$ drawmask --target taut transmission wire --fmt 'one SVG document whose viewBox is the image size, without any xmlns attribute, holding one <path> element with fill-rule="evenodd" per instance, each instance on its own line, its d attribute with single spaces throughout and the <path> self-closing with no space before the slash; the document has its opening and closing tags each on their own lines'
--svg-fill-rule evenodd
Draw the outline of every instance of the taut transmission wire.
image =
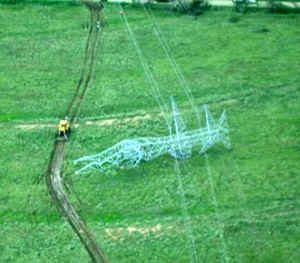
<svg viewBox="0 0 300 263">
<path fill-rule="evenodd" d="M 153 95 L 161 111 L 170 131 L 171 130 L 171 126 L 166 113 L 168 110 L 168 108 L 162 99 L 162 96 L 160 92 L 159 86 L 157 82 L 149 68 L 148 64 L 145 59 L 142 52 L 140 47 L 132 30 L 128 22 L 128 20 L 123 8 L 121 4 L 119 2 L 119 7 L 121 11 L 123 19 L 125 23 L 129 36 L 133 43 L 135 47 L 138 54 L 139 59 L 141 63 L 147 79 L 149 83 L 152 90 Z"/>
<path fill-rule="evenodd" d="M 151 10 L 147 9 L 145 5 L 143 5 L 145 12 L 151 21 L 153 26 L 153 29 L 157 38 L 163 49 L 176 75 L 178 80 L 186 95 L 190 103 L 196 114 L 198 122 L 200 126 L 200 118 L 199 111 L 198 107 L 194 104 L 194 97 L 186 81 L 184 76 L 181 71 L 177 63 L 171 54 L 171 50 L 160 29 L 160 26 L 156 23 L 156 19 Z M 213 202 L 215 207 L 215 211 L 218 218 L 218 226 L 220 230 L 220 236 L 222 244 L 223 250 L 222 248 L 225 262 L 228 262 L 229 258 L 228 259 L 227 247 L 224 236 L 224 229 L 220 221 L 219 216 L 219 207 L 214 187 L 214 182 L 210 167 L 208 160 L 208 156 L 205 152 L 206 166 L 207 171 L 211 187 L 211 191 L 213 196 Z"/>
<path fill-rule="evenodd" d="M 136 48 L 139 58 L 152 89 L 154 97 L 156 100 L 162 112 L 170 132 L 171 130 L 171 126 L 167 118 L 167 114 L 168 108 L 163 102 L 161 94 L 159 88 L 159 86 L 152 73 L 150 70 L 148 65 L 143 56 L 143 54 L 140 48 L 133 32 L 131 29 L 124 10 L 119 2 L 119 7 L 121 11 L 126 26 L 130 37 L 133 43 Z M 186 200 L 184 191 L 183 187 L 182 176 L 178 160 L 175 157 L 175 172 L 177 177 L 182 198 L 182 207 L 184 215 L 184 222 L 185 228 L 188 232 L 188 237 L 191 243 L 191 247 L 193 257 L 192 262 L 198 262 L 198 258 L 196 250 L 195 242 L 193 232 L 190 225 L 190 218 L 187 209 Z"/>
</svg>

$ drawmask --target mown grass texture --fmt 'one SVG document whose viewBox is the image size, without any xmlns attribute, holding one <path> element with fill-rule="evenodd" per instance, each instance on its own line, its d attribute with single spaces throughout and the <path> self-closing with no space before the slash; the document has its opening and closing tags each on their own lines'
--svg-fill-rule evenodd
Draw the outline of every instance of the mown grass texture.
<svg viewBox="0 0 300 263">
<path fill-rule="evenodd" d="M 133 45 L 119 16 L 119 8 L 108 4 L 104 12 L 108 25 L 105 32 L 96 67 L 95 78 L 81 109 L 79 127 L 74 130 L 65 158 L 64 177 L 76 206 L 106 253 L 110 262 L 215 262 L 299 262 L 299 245 L 299 96 L 300 42 L 297 15 L 271 15 L 260 12 L 247 14 L 236 23 L 229 23 L 233 12 L 229 9 L 213 10 L 196 20 L 191 17 L 174 15 L 168 11 L 154 10 L 155 15 L 192 92 L 196 104 L 208 103 L 210 109 L 216 118 L 226 108 L 230 127 L 233 149 L 227 152 L 222 145 L 217 145 L 204 156 L 199 156 L 196 148 L 191 159 L 179 162 L 180 173 L 176 172 L 174 160 L 167 155 L 132 170 L 113 170 L 104 175 L 94 171 L 76 176 L 72 160 L 83 155 L 99 152 L 126 138 L 167 135 L 167 128 L 153 97 Z M 56 5 L 46 6 L 34 5 L 2 6 L 1 8 L 1 61 L 0 65 L 1 141 L 1 183 L 3 190 L 0 197 L 1 229 L 0 254 L 4 262 L 89 262 L 87 254 L 69 228 L 58 215 L 50 200 L 43 182 L 36 184 L 35 180 L 45 172 L 56 128 L 19 129 L 20 125 L 55 123 L 64 113 L 78 79 L 86 35 L 87 12 L 83 7 Z M 197 121 L 189 102 L 152 30 L 151 22 L 142 10 L 125 6 L 125 11 L 146 59 L 159 83 L 163 100 L 167 101 L 170 95 L 174 96 L 189 128 L 197 128 Z M 86 125 L 85 120 L 115 118 L 121 119 L 108 126 Z M 151 119 L 123 122 L 121 117 L 150 113 Z M 270 31 L 262 34 L 264 28 Z"/>
</svg>

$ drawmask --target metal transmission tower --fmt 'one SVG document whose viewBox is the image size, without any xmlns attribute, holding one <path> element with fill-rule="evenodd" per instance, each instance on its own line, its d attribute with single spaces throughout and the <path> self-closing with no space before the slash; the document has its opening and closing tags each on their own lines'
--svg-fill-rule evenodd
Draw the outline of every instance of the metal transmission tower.
<svg viewBox="0 0 300 263">
<path fill-rule="evenodd" d="M 198 129 L 187 131 L 184 123 L 173 98 L 171 98 L 172 114 L 172 127 L 168 136 L 158 137 L 145 137 L 133 139 L 126 139 L 103 151 L 95 155 L 84 156 L 84 157 L 74 160 L 75 164 L 82 162 L 86 163 L 83 167 L 76 171 L 76 174 L 80 173 L 90 168 L 98 169 L 101 173 L 113 167 L 126 168 L 132 168 L 138 166 L 141 161 L 150 161 L 164 154 L 168 154 L 177 159 L 189 158 L 192 153 L 192 147 L 201 146 L 200 154 L 202 154 L 215 144 L 219 142 L 223 143 L 226 148 L 230 149 L 231 146 L 229 136 L 229 131 L 224 110 L 218 121 L 216 122 L 211 115 L 206 105 L 203 106 L 206 119 L 206 125 Z"/>
<path fill-rule="evenodd" d="M 187 158 L 191 156 L 192 148 L 188 141 L 183 141 L 181 140 L 181 136 L 185 131 L 186 133 L 186 126 L 178 109 L 173 97 L 171 97 L 172 118 L 172 126 L 173 130 L 170 131 L 170 135 L 176 136 L 175 137 L 177 142 L 172 145 L 169 146 L 171 146 L 170 153 L 171 156 L 177 159 L 183 159 Z"/>
</svg>

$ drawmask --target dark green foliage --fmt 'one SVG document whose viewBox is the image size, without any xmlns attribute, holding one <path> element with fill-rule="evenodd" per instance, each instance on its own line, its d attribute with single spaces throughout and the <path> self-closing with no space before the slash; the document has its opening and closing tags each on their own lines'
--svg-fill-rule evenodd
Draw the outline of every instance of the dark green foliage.
<svg viewBox="0 0 300 263">
<path fill-rule="evenodd" d="M 26 2 L 26 0 L 0 0 L 0 4 L 20 4 Z"/>
<path fill-rule="evenodd" d="M 234 16 L 231 17 L 227 20 L 231 23 L 238 23 L 236 22 L 240 21 L 240 17 Z"/>
<path fill-rule="evenodd" d="M 242 13 L 246 13 L 248 10 L 248 0 L 237 0 L 239 1 L 235 1 L 235 10 L 238 12 Z"/>
<path fill-rule="evenodd" d="M 296 13 L 300 13 L 300 8 L 293 5 L 294 1 L 297 5 L 300 2 L 293 0 L 291 2 L 290 0 L 288 5 L 279 1 L 275 0 L 268 0 L 269 6 L 269 12 L 272 13 L 279 13 L 283 14 Z"/>
<path fill-rule="evenodd" d="M 182 1 L 178 1 L 175 7 L 175 9 L 177 12 L 187 14 L 192 15 L 196 17 L 202 14 L 206 11 L 210 9 L 211 6 L 210 5 L 207 0 L 194 0 L 189 3 L 186 3 Z"/>
<path fill-rule="evenodd" d="M 208 2 L 209 1 L 201 0 L 193 0 L 189 8 L 190 9 L 190 13 L 195 16 L 201 15 L 202 14 L 207 10 L 211 7 L 210 6 Z"/>
<path fill-rule="evenodd" d="M 271 31 L 267 28 L 264 27 L 259 29 L 254 30 L 255 33 L 267 33 Z"/>
<path fill-rule="evenodd" d="M 0 0 L 0 4 L 16 5 L 19 4 L 28 4 L 47 5 L 67 5 L 71 6 L 75 5 L 76 6 L 80 5 L 80 2 L 76 0 Z"/>
</svg>

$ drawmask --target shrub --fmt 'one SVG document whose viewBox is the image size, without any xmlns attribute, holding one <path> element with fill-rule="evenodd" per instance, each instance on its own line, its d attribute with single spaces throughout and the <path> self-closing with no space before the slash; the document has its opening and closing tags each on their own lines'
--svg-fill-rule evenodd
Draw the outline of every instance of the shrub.
<svg viewBox="0 0 300 263">
<path fill-rule="evenodd" d="M 272 13 L 298 13 L 300 12 L 300 8 L 297 5 L 298 0 L 289 0 L 289 3 L 285 3 L 277 0 L 268 0 L 269 10 Z"/>
<path fill-rule="evenodd" d="M 204 12 L 210 8 L 208 1 L 204 0 L 192 0 L 191 2 L 187 3 L 185 3 L 181 1 L 177 1 L 175 8 L 178 12 L 190 14 L 196 16 L 197 16 L 204 13 Z"/>
<path fill-rule="evenodd" d="M 26 1 L 24 0 L 0 0 L 0 4 L 16 4 L 23 3 Z"/>
</svg>

